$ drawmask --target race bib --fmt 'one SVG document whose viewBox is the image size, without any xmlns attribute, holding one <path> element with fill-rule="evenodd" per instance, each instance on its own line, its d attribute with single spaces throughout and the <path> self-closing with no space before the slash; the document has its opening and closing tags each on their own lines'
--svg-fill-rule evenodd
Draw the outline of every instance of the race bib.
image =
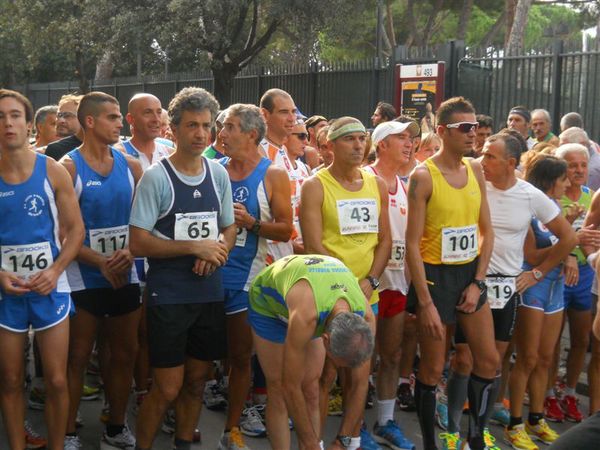
<svg viewBox="0 0 600 450">
<path fill-rule="evenodd" d="M 573 222 L 572 227 L 575 231 L 579 231 L 583 226 L 585 218 L 586 217 L 580 216 Z"/>
<path fill-rule="evenodd" d="M 474 259 L 478 254 L 478 229 L 477 224 L 463 227 L 447 227 L 442 229 L 442 244 L 441 259 L 442 263 L 456 263 L 465 262 Z"/>
<path fill-rule="evenodd" d="M 175 214 L 174 240 L 203 240 L 207 239 L 217 241 L 219 233 L 217 221 L 217 211 L 210 212 L 188 213 L 179 213 Z"/>
<path fill-rule="evenodd" d="M 249 231 L 245 228 L 239 228 L 238 226 L 237 231 L 236 241 L 235 245 L 238 247 L 243 247 L 247 244 L 246 243 L 248 232 Z"/>
<path fill-rule="evenodd" d="M 487 292 L 488 300 L 491 309 L 503 309 L 507 302 L 512 298 L 516 291 L 516 277 L 486 277 Z"/>
<path fill-rule="evenodd" d="M 391 256 L 388 262 L 387 268 L 391 270 L 404 270 L 405 250 L 405 240 L 395 239 L 393 240 Z"/>
<path fill-rule="evenodd" d="M 26 280 L 35 274 L 48 268 L 54 263 L 50 243 L 48 242 L 41 242 L 41 243 L 18 245 L 5 245 L 1 247 L 1 264 L 2 270 L 14 273 L 19 277 Z"/>
<path fill-rule="evenodd" d="M 345 235 L 363 233 L 378 233 L 378 211 L 376 199 L 367 198 L 363 199 L 337 200 L 337 210 L 340 229 L 340 234 Z"/>
<path fill-rule="evenodd" d="M 128 225 L 97 229 L 90 229 L 90 248 L 104 256 L 110 256 L 118 250 L 124 249 L 128 247 L 129 233 L 129 229 Z"/>
</svg>

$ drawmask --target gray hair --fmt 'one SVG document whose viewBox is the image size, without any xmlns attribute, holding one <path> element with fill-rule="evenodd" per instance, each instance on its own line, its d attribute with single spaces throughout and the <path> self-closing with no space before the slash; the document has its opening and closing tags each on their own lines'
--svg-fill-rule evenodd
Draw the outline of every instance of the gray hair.
<svg viewBox="0 0 600 450">
<path fill-rule="evenodd" d="M 531 112 L 532 119 L 535 114 L 539 114 L 543 115 L 544 119 L 549 123 L 551 123 L 551 118 L 550 114 L 547 110 L 543 109 L 535 109 L 532 111 Z"/>
<path fill-rule="evenodd" d="M 243 104 L 239 103 L 230 106 L 226 111 L 226 117 L 232 116 L 239 117 L 241 132 L 248 133 L 253 130 L 257 131 L 256 145 L 258 145 L 264 137 L 266 132 L 266 124 L 260 110 L 257 106 L 250 104 Z"/>
<path fill-rule="evenodd" d="M 586 132 L 582 128 L 576 127 L 571 127 L 559 134 L 559 140 L 560 144 L 571 144 L 571 143 L 583 145 L 588 149 L 590 145 L 590 141 L 588 136 Z"/>
<path fill-rule="evenodd" d="M 561 130 L 566 130 L 570 128 L 575 127 L 583 129 L 584 128 L 584 124 L 582 116 L 576 112 L 569 112 L 562 117 L 560 122 L 560 126 Z"/>
<path fill-rule="evenodd" d="M 374 337 L 371 329 L 365 319 L 354 313 L 350 312 L 344 312 L 335 316 L 328 325 L 326 330 L 330 337 L 330 351 L 333 356 L 341 359 L 348 363 L 349 367 L 357 367 L 370 358 L 374 348 Z"/>
<path fill-rule="evenodd" d="M 515 158 L 517 167 L 519 165 L 522 153 L 522 148 L 521 144 L 517 138 L 511 134 L 502 132 L 490 136 L 487 140 L 487 142 L 494 142 L 499 140 L 503 142 L 505 146 L 505 153 L 508 158 Z"/>
<path fill-rule="evenodd" d="M 36 112 L 34 118 L 34 129 L 37 129 L 37 126 L 46 122 L 47 116 L 52 114 L 56 115 L 58 111 L 58 105 L 48 105 L 39 108 Z"/>
<path fill-rule="evenodd" d="M 587 161 L 590 157 L 588 149 L 583 145 L 576 143 L 568 143 L 560 146 L 556 149 L 554 155 L 559 158 L 564 159 L 567 155 L 571 154 L 578 153 L 585 155 Z"/>
<path fill-rule="evenodd" d="M 209 111 L 211 115 L 211 122 L 214 122 L 219 110 L 219 103 L 212 94 L 204 89 L 195 87 L 186 87 L 179 91 L 170 102 L 168 108 L 169 122 L 177 126 L 180 124 L 182 115 L 184 111 L 188 111 L 201 112 L 205 110 Z"/>
</svg>

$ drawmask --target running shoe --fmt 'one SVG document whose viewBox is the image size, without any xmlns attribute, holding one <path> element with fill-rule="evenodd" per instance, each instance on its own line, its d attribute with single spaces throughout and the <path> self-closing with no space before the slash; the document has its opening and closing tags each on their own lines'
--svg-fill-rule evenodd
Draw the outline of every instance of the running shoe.
<svg viewBox="0 0 600 450">
<path fill-rule="evenodd" d="M 526 431 L 531 437 L 536 439 L 546 444 L 551 444 L 559 438 L 559 434 L 552 430 L 544 419 L 540 419 L 539 423 L 536 426 L 530 425 L 528 421 L 525 422 L 525 427 Z"/>
<path fill-rule="evenodd" d="M 384 426 L 380 426 L 376 422 L 373 428 L 373 437 L 376 442 L 383 444 L 396 450 L 415 450 L 416 448 L 414 444 L 408 439 L 404 435 L 398 424 L 393 420 L 388 420 Z"/>
<path fill-rule="evenodd" d="M 445 396 L 441 396 L 436 402 L 436 409 L 435 414 L 436 422 L 440 429 L 447 430 L 448 426 L 448 409 L 447 405 L 444 401 Z"/>
<path fill-rule="evenodd" d="M 416 405 L 412 389 L 411 388 L 410 383 L 403 383 L 398 386 L 397 393 L 397 398 L 399 409 L 407 412 L 411 412 L 416 410 Z"/>
<path fill-rule="evenodd" d="M 169 434 L 173 434 L 175 431 L 175 413 L 174 409 L 170 408 L 171 409 L 168 409 L 163 420 L 163 422 L 161 426 L 161 429 L 164 433 Z"/>
<path fill-rule="evenodd" d="M 47 445 L 47 440 L 45 439 L 34 430 L 28 420 L 25 420 L 24 423 L 25 434 L 26 444 L 26 449 L 36 449 L 45 448 Z"/>
<path fill-rule="evenodd" d="M 238 427 L 234 427 L 227 433 L 223 432 L 218 445 L 218 450 L 251 450 L 245 445 L 241 431 Z"/>
<path fill-rule="evenodd" d="M 215 379 L 210 381 L 206 382 L 203 395 L 203 401 L 207 408 L 214 411 L 222 411 L 227 409 L 228 403 L 224 396 L 222 395 L 221 390 L 219 384 Z"/>
<path fill-rule="evenodd" d="M 360 431 L 360 449 L 363 450 L 382 450 L 382 449 L 367 430 L 365 423 L 362 424 Z"/>
<path fill-rule="evenodd" d="M 266 428 L 266 405 L 264 404 L 256 404 L 258 405 L 254 405 L 254 409 L 259 413 L 261 421 Z M 294 429 L 293 423 L 291 418 L 288 418 L 288 423 L 290 431 Z"/>
<path fill-rule="evenodd" d="M 122 431 L 113 437 L 109 436 L 105 430 L 102 437 L 102 445 L 127 450 L 134 450 L 135 448 L 136 441 L 127 424 L 125 424 Z"/>
<path fill-rule="evenodd" d="M 544 415 L 547 420 L 554 422 L 563 422 L 565 418 L 565 414 L 562 409 L 557 398 L 553 396 L 551 397 L 546 397 L 544 401 Z"/>
<path fill-rule="evenodd" d="M 575 422 L 581 422 L 583 419 L 583 415 L 578 406 L 579 399 L 573 395 L 564 395 L 560 403 L 560 408 L 564 413 L 564 417 L 568 420 Z"/>
<path fill-rule="evenodd" d="M 483 439 L 487 450 L 502 450 L 494 443 L 496 442 L 496 438 L 492 435 L 487 427 L 485 429 L 484 427 Z"/>
<path fill-rule="evenodd" d="M 261 419 L 260 413 L 256 409 L 254 406 L 247 408 L 243 410 L 242 415 L 240 419 L 240 429 L 242 433 L 248 436 L 255 437 L 264 437 L 267 433 L 266 428 Z"/>
<path fill-rule="evenodd" d="M 66 450 L 78 450 L 83 448 L 82 444 L 78 436 L 65 436 L 64 445 L 63 449 Z"/>
<path fill-rule="evenodd" d="M 44 389 L 35 387 L 30 390 L 28 402 L 29 408 L 35 410 L 44 410 L 45 404 L 45 397 L 46 397 Z"/>
<path fill-rule="evenodd" d="M 510 422 L 510 414 L 507 408 L 503 406 L 498 408 L 494 407 L 494 409 L 490 418 L 490 422 L 502 426 L 507 427 Z"/>
<path fill-rule="evenodd" d="M 538 446 L 535 444 L 525 430 L 525 424 L 518 424 L 512 428 L 506 427 L 504 432 L 504 436 L 503 440 L 508 444 L 515 450 L 539 450 Z"/>
<path fill-rule="evenodd" d="M 84 384 L 82 392 L 81 400 L 84 401 L 89 401 L 98 399 L 100 396 L 100 389 L 96 387 L 92 387 Z"/>
<path fill-rule="evenodd" d="M 442 443 L 442 450 L 459 450 L 463 449 L 463 442 L 460 438 L 460 434 L 458 432 L 454 433 L 442 433 L 438 435 Z"/>
<path fill-rule="evenodd" d="M 328 406 L 328 416 L 341 416 L 343 412 L 343 406 L 342 408 L 343 401 L 342 399 L 341 388 L 336 386 L 332 390 L 329 397 Z"/>
</svg>

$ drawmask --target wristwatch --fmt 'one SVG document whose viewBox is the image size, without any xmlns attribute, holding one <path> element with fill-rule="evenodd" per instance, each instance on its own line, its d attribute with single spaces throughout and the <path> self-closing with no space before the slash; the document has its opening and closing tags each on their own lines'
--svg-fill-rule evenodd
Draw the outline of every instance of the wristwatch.
<svg viewBox="0 0 600 450">
<path fill-rule="evenodd" d="M 487 286 L 485 282 L 486 281 L 474 279 L 472 282 L 472 284 L 474 284 L 479 288 L 480 292 L 483 292 L 487 290 Z"/>
<path fill-rule="evenodd" d="M 338 435 L 337 434 L 336 439 L 342 446 L 346 448 L 350 446 L 351 444 L 351 436 L 345 435 Z"/>
<path fill-rule="evenodd" d="M 255 219 L 255 221 L 251 228 L 251 231 L 256 234 L 258 235 L 259 231 L 261 227 L 261 223 L 259 219 Z"/>
<path fill-rule="evenodd" d="M 540 281 L 543 277 L 543 273 L 539 270 L 535 268 L 534 268 L 531 270 L 532 274 L 536 281 Z"/>
<path fill-rule="evenodd" d="M 379 285 L 380 287 L 380 282 L 378 278 L 368 275 L 366 278 L 369 282 L 373 290 L 378 289 Z"/>
</svg>

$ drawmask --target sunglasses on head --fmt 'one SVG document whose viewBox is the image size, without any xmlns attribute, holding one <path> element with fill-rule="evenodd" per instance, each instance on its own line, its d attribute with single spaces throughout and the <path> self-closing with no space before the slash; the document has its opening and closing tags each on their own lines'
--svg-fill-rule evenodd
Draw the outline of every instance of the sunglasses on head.
<svg viewBox="0 0 600 450">
<path fill-rule="evenodd" d="M 446 124 L 445 127 L 449 129 L 457 129 L 461 132 L 465 134 L 466 134 L 472 131 L 476 131 L 479 127 L 479 123 L 477 122 L 460 122 L 456 123 Z"/>
<path fill-rule="evenodd" d="M 308 138 L 308 134 L 306 133 L 293 133 L 291 134 L 296 136 L 301 140 L 306 140 Z"/>
</svg>

